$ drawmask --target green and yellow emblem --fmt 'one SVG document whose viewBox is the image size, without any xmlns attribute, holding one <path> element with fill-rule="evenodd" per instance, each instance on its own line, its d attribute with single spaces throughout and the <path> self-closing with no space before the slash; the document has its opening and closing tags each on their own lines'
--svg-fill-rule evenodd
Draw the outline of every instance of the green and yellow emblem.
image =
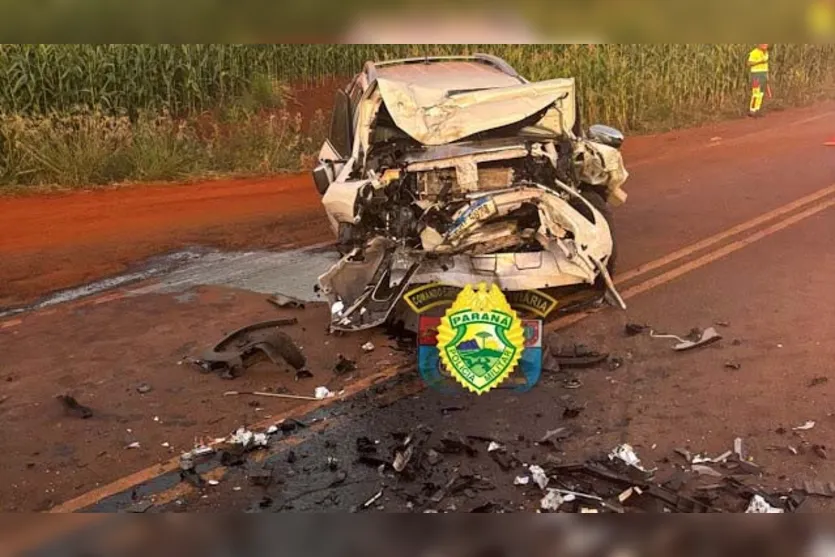
<svg viewBox="0 0 835 557">
<path fill-rule="evenodd" d="M 482 282 L 475 291 L 469 284 L 460 292 L 452 306 L 447 310 L 438 327 L 437 341 L 441 360 L 452 376 L 467 389 L 480 395 L 499 385 L 517 366 L 522 355 L 525 339 L 522 323 L 502 292 L 495 284 L 489 289 Z"/>
</svg>

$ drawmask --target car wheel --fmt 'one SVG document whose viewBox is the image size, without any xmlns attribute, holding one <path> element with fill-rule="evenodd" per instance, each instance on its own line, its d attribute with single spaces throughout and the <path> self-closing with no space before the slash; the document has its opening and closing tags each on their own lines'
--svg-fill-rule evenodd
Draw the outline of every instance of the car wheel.
<svg viewBox="0 0 835 557">
<path fill-rule="evenodd" d="M 614 275 L 616 268 L 618 249 L 617 235 L 613 220 L 612 208 L 606 201 L 601 194 L 594 190 L 590 189 L 586 189 L 581 192 L 583 196 L 606 220 L 610 229 L 613 243 L 612 252 L 607 263 L 607 269 L 610 275 Z M 582 215 L 591 220 L 592 216 L 586 205 L 578 201 L 574 201 L 571 205 L 578 210 Z"/>
</svg>

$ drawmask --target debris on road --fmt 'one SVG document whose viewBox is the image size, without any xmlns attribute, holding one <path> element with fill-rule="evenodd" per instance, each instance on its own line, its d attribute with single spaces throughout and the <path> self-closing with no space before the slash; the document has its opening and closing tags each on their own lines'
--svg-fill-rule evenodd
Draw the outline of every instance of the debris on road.
<svg viewBox="0 0 835 557">
<path fill-rule="evenodd" d="M 563 381 L 563 387 L 567 389 L 572 390 L 580 389 L 584 385 L 579 379 L 575 378 L 568 378 Z"/>
<path fill-rule="evenodd" d="M 563 503 L 572 501 L 576 498 L 572 495 L 564 497 L 558 489 L 549 489 L 546 495 L 541 499 L 540 504 L 541 510 L 546 511 L 555 512 L 559 510 Z"/>
<path fill-rule="evenodd" d="M 266 433 L 255 433 L 249 430 L 244 427 L 240 427 L 231 435 L 227 438 L 226 442 L 229 444 L 238 445 L 246 451 L 267 446 L 268 444 L 268 437 Z"/>
<path fill-rule="evenodd" d="M 752 499 L 748 507 L 745 512 L 747 513 L 762 514 L 771 514 L 784 513 L 784 510 L 772 506 L 760 495 L 755 495 Z"/>
<path fill-rule="evenodd" d="M 623 366 L 624 362 L 623 358 L 617 357 L 611 357 L 609 360 L 609 364 L 608 366 L 610 371 L 614 371 L 618 369 Z"/>
<path fill-rule="evenodd" d="M 322 400 L 327 398 L 331 398 L 336 395 L 324 386 L 320 386 L 315 389 L 314 394 L 315 400 Z"/>
<path fill-rule="evenodd" d="M 300 299 L 278 293 L 267 299 L 267 302 L 281 309 L 305 309 L 305 303 Z"/>
<path fill-rule="evenodd" d="M 518 486 L 522 486 L 529 485 L 530 481 L 530 476 L 517 476 L 514 480 L 514 485 Z"/>
<path fill-rule="evenodd" d="M 650 326 L 644 324 L 628 323 L 625 327 L 624 331 L 626 336 L 636 336 L 650 330 Z"/>
<path fill-rule="evenodd" d="M 723 475 L 712 468 L 708 466 L 699 464 L 695 464 L 691 466 L 691 470 L 695 473 L 702 476 L 709 476 L 719 478 L 723 477 Z"/>
<path fill-rule="evenodd" d="M 151 386 L 150 385 L 146 383 L 142 383 L 136 387 L 136 391 L 140 394 L 146 394 L 152 391 L 153 390 Z"/>
<path fill-rule="evenodd" d="M 649 471 L 642 467 L 641 462 L 631 445 L 627 444 L 622 444 L 615 448 L 609 455 L 609 460 L 611 461 L 618 460 L 633 468 L 645 473 Z"/>
<path fill-rule="evenodd" d="M 93 411 L 88 407 L 81 404 L 72 396 L 64 394 L 55 396 L 63 406 L 66 412 L 70 415 L 82 419 L 87 419 L 93 416 Z"/>
<path fill-rule="evenodd" d="M 685 351 L 711 344 L 722 339 L 721 335 L 713 327 L 709 327 L 703 331 L 694 328 L 687 337 L 683 338 L 679 336 L 670 334 L 658 334 L 653 330 L 649 331 L 652 338 L 665 339 L 673 339 L 678 341 L 678 344 L 674 345 L 672 350 L 679 351 Z"/>
<path fill-rule="evenodd" d="M 365 501 L 360 507 L 362 509 L 368 509 L 381 498 L 383 494 L 383 490 L 381 488 L 379 491 Z"/>
<path fill-rule="evenodd" d="M 825 376 L 814 377 L 810 382 L 809 385 L 810 388 L 818 386 L 825 384 L 829 382 L 829 378 Z"/>
<path fill-rule="evenodd" d="M 278 366 L 285 362 L 296 370 L 304 369 L 306 362 L 305 356 L 289 335 L 278 329 L 298 323 L 295 318 L 273 320 L 252 324 L 237 330 L 227 335 L 211 349 L 205 352 L 201 358 L 189 360 L 205 372 L 218 371 L 224 378 L 233 379 L 241 374 L 244 369 L 265 357 Z"/>
<path fill-rule="evenodd" d="M 815 427 L 816 423 L 815 421 L 807 421 L 806 423 L 800 426 L 792 428 L 795 431 L 805 431 L 813 429 Z"/>
<path fill-rule="evenodd" d="M 743 442 L 742 438 L 735 438 L 734 443 L 733 454 L 735 454 L 740 460 L 744 460 L 745 458 L 743 446 Z"/>
<path fill-rule="evenodd" d="M 239 396 L 244 395 L 283 399 L 317 401 L 321 399 L 314 397 L 301 395 L 297 395 L 281 393 L 273 393 L 257 391 L 226 391 L 222 396 Z"/>
<path fill-rule="evenodd" d="M 305 379 L 313 378 L 314 376 L 312 372 L 311 372 L 307 369 L 301 369 L 296 372 L 295 379 L 297 381 Z"/>
<path fill-rule="evenodd" d="M 545 472 L 543 468 L 537 465 L 530 465 L 528 469 L 535 484 L 542 490 L 546 488 L 550 480 L 548 476 Z"/>
<path fill-rule="evenodd" d="M 740 370 L 742 366 L 741 365 L 740 363 L 733 361 L 726 361 L 724 365 L 725 368 L 733 370 Z"/>
<path fill-rule="evenodd" d="M 547 340 L 548 353 L 559 368 L 588 368 L 597 366 L 606 361 L 609 357 L 609 353 L 601 353 L 582 344 L 576 344 L 568 346 L 560 346 L 558 341 L 559 336 L 555 334 L 551 334 Z"/>
<path fill-rule="evenodd" d="M 337 361 L 333 369 L 335 375 L 343 375 L 354 372 L 357 369 L 356 362 L 343 356 L 342 354 L 337 354 Z"/>
<path fill-rule="evenodd" d="M 819 457 L 824 460 L 828 459 L 828 455 L 827 450 L 825 446 L 820 444 L 814 444 L 812 447 L 813 452 Z"/>
<path fill-rule="evenodd" d="M 501 450 L 504 450 L 504 447 L 500 444 L 494 441 L 491 441 L 488 446 L 488 453 Z"/>
<path fill-rule="evenodd" d="M 364 352 L 369 352 L 374 351 L 375 347 L 373 343 L 369 341 L 362 345 L 361 348 Z"/>
</svg>

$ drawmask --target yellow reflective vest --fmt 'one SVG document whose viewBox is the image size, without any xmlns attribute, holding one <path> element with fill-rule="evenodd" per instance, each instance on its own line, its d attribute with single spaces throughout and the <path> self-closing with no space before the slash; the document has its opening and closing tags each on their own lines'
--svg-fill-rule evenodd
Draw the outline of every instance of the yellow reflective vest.
<svg viewBox="0 0 835 557">
<path fill-rule="evenodd" d="M 748 60 L 750 64 L 755 64 L 750 67 L 750 72 L 768 72 L 769 70 L 768 64 L 769 56 L 768 52 L 756 47 L 755 49 L 750 52 Z"/>
</svg>

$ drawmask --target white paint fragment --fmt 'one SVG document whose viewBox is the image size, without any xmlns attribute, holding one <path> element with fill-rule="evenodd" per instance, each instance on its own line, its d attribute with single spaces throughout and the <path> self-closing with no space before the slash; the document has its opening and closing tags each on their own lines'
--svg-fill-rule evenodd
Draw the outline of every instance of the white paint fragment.
<svg viewBox="0 0 835 557">
<path fill-rule="evenodd" d="M 530 465 L 529 470 L 533 480 L 540 489 L 544 490 L 547 486 L 549 482 L 549 479 L 543 468 L 537 465 Z"/>
<path fill-rule="evenodd" d="M 755 495 L 752 499 L 745 513 L 758 514 L 775 514 L 784 513 L 785 510 L 774 507 L 767 503 L 763 497 L 759 495 Z"/>
</svg>

